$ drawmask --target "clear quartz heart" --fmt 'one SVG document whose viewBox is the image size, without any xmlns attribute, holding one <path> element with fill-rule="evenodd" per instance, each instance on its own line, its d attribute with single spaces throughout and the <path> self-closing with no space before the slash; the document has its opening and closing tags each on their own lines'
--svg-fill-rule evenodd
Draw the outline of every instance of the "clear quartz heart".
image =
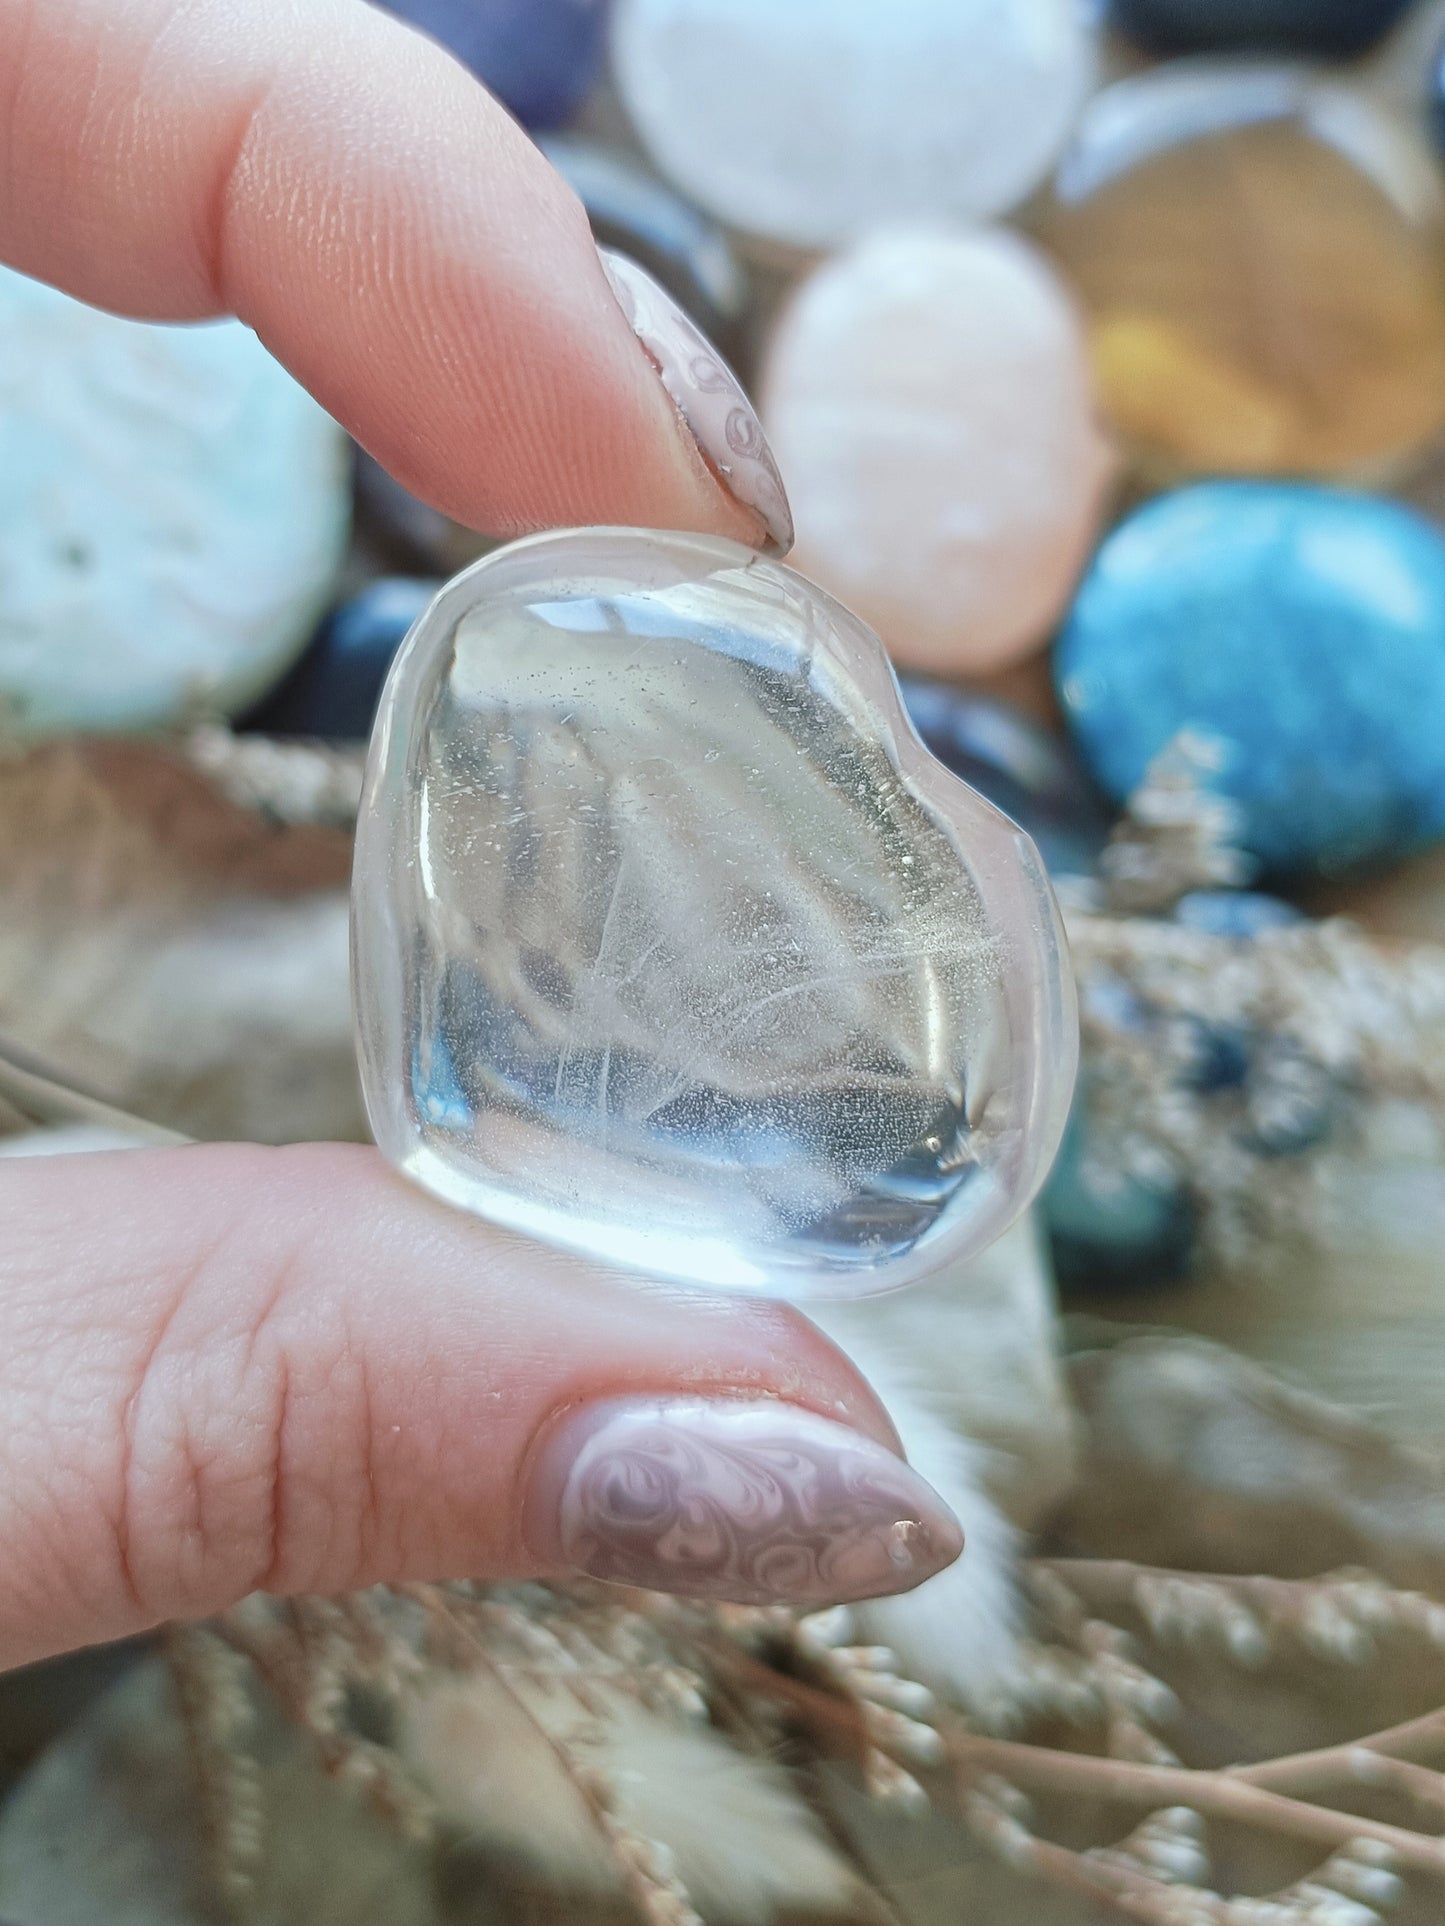
<svg viewBox="0 0 1445 1926">
<path fill-rule="evenodd" d="M 373 741 L 357 843 L 353 913 L 354 989 L 364 1090 L 376 1140 L 395 1164 L 437 1195 L 501 1224 L 606 1262 L 674 1280 L 797 1297 L 885 1290 L 989 1244 L 1026 1207 L 1052 1160 L 1068 1109 L 1078 1052 L 1074 1000 L 1057 913 L 1038 853 L 1022 831 L 928 755 L 907 723 L 882 645 L 855 617 L 792 571 L 716 538 L 596 528 L 528 538 L 494 554 L 447 585 L 411 633 L 392 669 Z"/>
</svg>

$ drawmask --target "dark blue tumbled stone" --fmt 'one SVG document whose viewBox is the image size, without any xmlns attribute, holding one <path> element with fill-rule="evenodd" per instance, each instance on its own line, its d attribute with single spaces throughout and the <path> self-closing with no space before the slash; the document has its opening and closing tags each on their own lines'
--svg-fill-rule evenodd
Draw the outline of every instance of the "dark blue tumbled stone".
<svg viewBox="0 0 1445 1926">
<path fill-rule="evenodd" d="M 1325 58 L 1347 58 L 1365 52 L 1402 18 L 1412 0 L 1110 0 L 1108 16 L 1112 24 L 1149 52 L 1167 55 L 1200 51 L 1259 50 L 1302 54 Z"/>
<path fill-rule="evenodd" d="M 439 589 L 438 582 L 408 578 L 382 578 L 334 611 L 320 627 L 305 653 L 285 680 L 238 725 L 248 731 L 283 736 L 303 736 L 335 740 L 363 740 L 368 738 L 384 681 L 400 642 Z"/>
<path fill-rule="evenodd" d="M 1215 1023 L 1190 1015 L 1174 1019 L 1176 1043 L 1182 1046 L 1183 1063 L 1178 1080 L 1184 1088 L 1208 1095 L 1242 1088 L 1248 1077 L 1255 1038 L 1249 1030 L 1232 1024 Z"/>
<path fill-rule="evenodd" d="M 629 256 L 655 277 L 741 372 L 749 359 L 745 325 L 750 299 L 750 279 L 723 229 L 651 174 L 618 151 L 574 135 L 552 135 L 540 141 L 545 154 L 581 200 L 598 243 Z"/>
<path fill-rule="evenodd" d="M 1097 1165 L 1086 1153 L 1087 1099 L 1080 1092 L 1057 1161 L 1041 1196 L 1041 1211 L 1057 1278 L 1064 1288 L 1097 1292 L 1142 1290 L 1179 1281 L 1190 1269 L 1196 1241 L 1196 1209 L 1183 1181 L 1163 1181 L 1154 1185 Z"/>
<path fill-rule="evenodd" d="M 422 29 L 453 52 L 530 128 L 553 128 L 565 123 L 588 94 L 599 72 L 605 44 L 609 0 L 381 0 L 388 10 Z"/>
<path fill-rule="evenodd" d="M 1088 875 L 1108 835 L 1113 816 L 1068 743 L 1052 736 L 1005 703 L 920 678 L 903 676 L 899 684 L 909 718 L 930 752 L 1022 827 L 1034 839 L 1050 871 L 1057 875 Z"/>
<path fill-rule="evenodd" d="M 1104 788 L 1121 801 L 1137 787 L 1153 760 L 1184 731 L 1207 738 L 1219 752 L 1213 786 L 1238 807 L 1242 844 L 1267 872 L 1334 873 L 1407 853 L 1445 836 L 1445 538 L 1419 515 L 1396 501 L 1305 484 L 1223 481 L 1202 484 L 1153 500 L 1122 523 L 1100 547 L 1054 652 L 1060 698 L 1085 760 Z"/>
</svg>

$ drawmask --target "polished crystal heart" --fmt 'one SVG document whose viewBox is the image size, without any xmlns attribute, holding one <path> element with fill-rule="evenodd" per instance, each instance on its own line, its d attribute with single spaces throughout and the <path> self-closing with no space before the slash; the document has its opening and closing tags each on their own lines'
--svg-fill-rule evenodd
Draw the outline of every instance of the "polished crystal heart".
<svg viewBox="0 0 1445 1926">
<path fill-rule="evenodd" d="M 985 1246 L 1028 1204 L 1053 1156 L 1069 1104 L 1077 1051 L 1073 995 L 1056 911 L 1039 857 L 1024 833 L 926 753 L 906 720 L 882 646 L 852 615 L 792 571 L 715 538 L 602 529 L 531 537 L 489 557 L 443 589 L 397 656 L 377 722 L 358 837 L 354 891 L 354 983 L 363 1083 L 376 1140 L 398 1167 L 450 1202 L 533 1236 L 671 1280 L 797 1296 L 885 1289 Z"/>
</svg>

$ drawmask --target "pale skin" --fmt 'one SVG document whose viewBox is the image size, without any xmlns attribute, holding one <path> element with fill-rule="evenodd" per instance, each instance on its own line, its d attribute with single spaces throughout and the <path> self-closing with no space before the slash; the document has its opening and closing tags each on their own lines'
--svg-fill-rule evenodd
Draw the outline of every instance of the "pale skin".
<svg viewBox="0 0 1445 1926">
<path fill-rule="evenodd" d="M 716 1300 L 611 1278 L 474 1222 L 414 1191 L 366 1147 L 314 1145 L 282 1150 L 226 1146 L 0 1162 L 0 1668 L 221 1608 L 253 1589 L 334 1592 L 392 1580 L 534 1575 L 517 1516 L 528 1448 L 557 1410 L 591 1398 L 684 1391 L 785 1399 L 897 1447 L 887 1416 L 853 1368 L 795 1311 L 755 1300 Z M 459 519 L 497 534 L 592 522 L 707 530 L 753 541 L 759 530 L 708 473 L 609 291 L 580 207 L 505 113 L 442 51 L 356 0 L 0 0 L 0 259 L 98 305 L 152 320 L 239 315 L 346 426 L 412 490 Z"/>
</svg>

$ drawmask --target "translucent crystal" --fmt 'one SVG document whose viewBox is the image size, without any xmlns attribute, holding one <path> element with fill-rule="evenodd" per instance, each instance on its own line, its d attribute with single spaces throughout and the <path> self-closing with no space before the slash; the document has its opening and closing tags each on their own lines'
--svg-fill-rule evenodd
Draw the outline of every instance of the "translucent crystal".
<svg viewBox="0 0 1445 1926">
<path fill-rule="evenodd" d="M 396 1164 L 438 1195 L 498 1222 L 613 1264 L 689 1282 L 791 1295 L 884 1289 L 991 1242 L 1032 1198 L 1053 1156 L 1068 1107 L 1076 1058 L 1075 1012 L 1055 907 L 1036 851 L 1021 831 L 927 754 L 907 723 L 881 645 L 856 619 L 797 575 L 731 544 L 695 536 L 592 530 L 531 538 L 492 555 L 445 588 L 400 652 L 382 702 L 360 824 L 354 892 L 355 996 L 364 1087 L 376 1140 Z"/>
</svg>

